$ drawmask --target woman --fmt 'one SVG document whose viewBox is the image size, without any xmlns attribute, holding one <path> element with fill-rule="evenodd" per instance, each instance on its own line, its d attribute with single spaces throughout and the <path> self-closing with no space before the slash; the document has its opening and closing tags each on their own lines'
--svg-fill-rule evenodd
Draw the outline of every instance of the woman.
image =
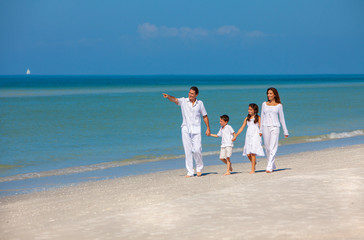
<svg viewBox="0 0 364 240">
<path fill-rule="evenodd" d="M 268 88 L 267 91 L 267 102 L 263 102 L 262 106 L 261 115 L 261 126 L 260 135 L 263 135 L 264 143 L 268 160 L 268 163 L 266 169 L 266 173 L 272 173 L 276 169 L 275 160 L 275 156 L 278 148 L 278 144 L 279 136 L 280 126 L 282 126 L 284 134 L 287 139 L 288 135 L 288 131 L 286 127 L 284 116 L 283 109 L 278 92 L 275 88 Z"/>
</svg>

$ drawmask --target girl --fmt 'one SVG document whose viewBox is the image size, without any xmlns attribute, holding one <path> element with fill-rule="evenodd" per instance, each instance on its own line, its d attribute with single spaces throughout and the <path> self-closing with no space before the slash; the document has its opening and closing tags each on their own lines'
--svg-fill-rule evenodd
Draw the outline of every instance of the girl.
<svg viewBox="0 0 364 240">
<path fill-rule="evenodd" d="M 278 92 L 275 88 L 268 88 L 266 93 L 267 95 L 267 102 L 263 102 L 262 106 L 261 119 L 261 126 L 262 124 L 260 135 L 263 135 L 264 143 L 268 160 L 268 163 L 266 168 L 266 172 L 269 173 L 273 172 L 276 168 L 275 161 L 275 156 L 278 148 L 278 144 L 279 136 L 280 126 L 282 126 L 284 134 L 287 139 L 288 135 L 288 131 L 286 127 L 283 109 Z M 279 115 L 279 120 L 277 119 Z"/>
<path fill-rule="evenodd" d="M 252 166 L 252 168 L 250 174 L 256 173 L 255 172 L 256 158 L 257 154 L 259 156 L 264 156 L 264 152 L 261 143 L 261 138 L 259 134 L 260 122 L 260 118 L 258 114 L 259 110 L 259 108 L 256 104 L 252 103 L 250 105 L 249 103 L 248 114 L 246 118 L 245 118 L 243 123 L 241 127 L 234 138 L 233 137 L 232 141 L 235 141 L 238 135 L 242 132 L 246 125 L 248 125 L 247 131 L 246 134 L 245 144 L 243 152 L 243 156 L 247 156 L 251 162 Z"/>
</svg>

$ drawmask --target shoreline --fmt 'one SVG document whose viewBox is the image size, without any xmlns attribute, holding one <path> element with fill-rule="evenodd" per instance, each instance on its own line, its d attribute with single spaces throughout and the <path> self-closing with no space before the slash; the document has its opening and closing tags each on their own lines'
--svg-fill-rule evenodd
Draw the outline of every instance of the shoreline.
<svg viewBox="0 0 364 240">
<path fill-rule="evenodd" d="M 25 176 L 25 177 L 19 179 L 7 181 L 0 181 L 0 198 L 12 195 L 23 194 L 28 194 L 32 192 L 47 191 L 56 188 L 61 188 L 78 184 L 90 181 L 98 181 L 123 177 L 147 174 L 170 170 L 185 169 L 183 157 L 178 159 L 174 159 L 159 161 L 154 161 L 113 167 L 73 173 L 64 173 L 63 169 L 58 170 L 63 174 L 41 176 L 40 173 L 21 174 Z M 311 142 L 295 144 L 289 144 L 280 146 L 278 150 L 277 156 L 282 156 L 306 152 L 316 151 L 324 149 L 341 147 L 364 144 L 364 136 L 355 136 L 355 137 L 336 139 L 317 142 Z M 218 165 L 222 164 L 217 155 L 212 155 L 204 156 L 204 160 L 205 166 Z M 234 152 L 231 158 L 233 164 L 250 162 L 247 158 L 241 156 L 241 152 Z M 258 157 L 256 161 L 261 161 L 267 159 L 264 157 Z M 83 165 L 78 168 L 82 169 Z"/>
<path fill-rule="evenodd" d="M 221 175 L 226 171 L 223 164 L 207 166 L 202 177 L 184 178 L 185 170 L 180 169 L 78 184 L 50 190 L 0 198 L 0 232 L 4 239 L 26 238 L 37 239 L 49 238 L 54 239 L 74 238 L 81 239 L 185 239 L 200 235 L 205 238 L 222 239 L 360 239 L 364 229 L 364 178 L 362 174 L 364 170 L 364 144 L 277 156 L 278 171 L 268 175 L 264 172 L 266 161 L 257 161 L 257 173 L 250 175 L 250 163 L 233 164 L 234 174 L 227 176 Z"/>
</svg>

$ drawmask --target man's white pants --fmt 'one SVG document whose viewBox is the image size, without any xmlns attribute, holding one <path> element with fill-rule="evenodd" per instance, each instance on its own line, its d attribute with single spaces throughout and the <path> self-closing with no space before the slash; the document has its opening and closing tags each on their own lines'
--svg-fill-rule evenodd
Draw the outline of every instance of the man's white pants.
<svg viewBox="0 0 364 240">
<path fill-rule="evenodd" d="M 276 169 L 275 160 L 275 156 L 277 152 L 278 147 L 279 135 L 279 131 L 280 131 L 279 127 L 262 126 L 262 132 L 264 141 L 264 145 L 266 150 L 266 154 L 268 161 L 268 163 L 266 169 L 268 171 L 272 171 Z"/>
<path fill-rule="evenodd" d="M 188 133 L 188 129 L 186 127 L 182 127 L 182 138 L 185 154 L 185 162 L 187 171 L 187 175 L 192 176 L 194 175 L 193 160 L 194 159 L 196 163 L 196 170 L 197 172 L 201 172 L 203 168 L 202 152 L 201 139 L 201 134 L 192 134 Z"/>
</svg>

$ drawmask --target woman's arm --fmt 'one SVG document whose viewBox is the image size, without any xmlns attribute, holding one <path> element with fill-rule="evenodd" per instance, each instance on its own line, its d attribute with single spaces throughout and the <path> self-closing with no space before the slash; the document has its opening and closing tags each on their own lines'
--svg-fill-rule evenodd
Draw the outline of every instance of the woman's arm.
<svg viewBox="0 0 364 240">
<path fill-rule="evenodd" d="M 265 110 L 265 102 L 262 103 L 261 113 L 261 117 L 259 119 L 259 133 L 261 137 L 262 135 L 262 129 L 261 124 L 265 123 L 264 122 L 263 118 L 264 120 Z"/>
<path fill-rule="evenodd" d="M 289 134 L 288 133 L 288 132 L 285 121 L 283 109 L 283 105 L 281 104 L 280 103 L 279 112 L 279 119 L 282 126 L 283 131 L 286 138 L 287 138 Z"/>
</svg>

